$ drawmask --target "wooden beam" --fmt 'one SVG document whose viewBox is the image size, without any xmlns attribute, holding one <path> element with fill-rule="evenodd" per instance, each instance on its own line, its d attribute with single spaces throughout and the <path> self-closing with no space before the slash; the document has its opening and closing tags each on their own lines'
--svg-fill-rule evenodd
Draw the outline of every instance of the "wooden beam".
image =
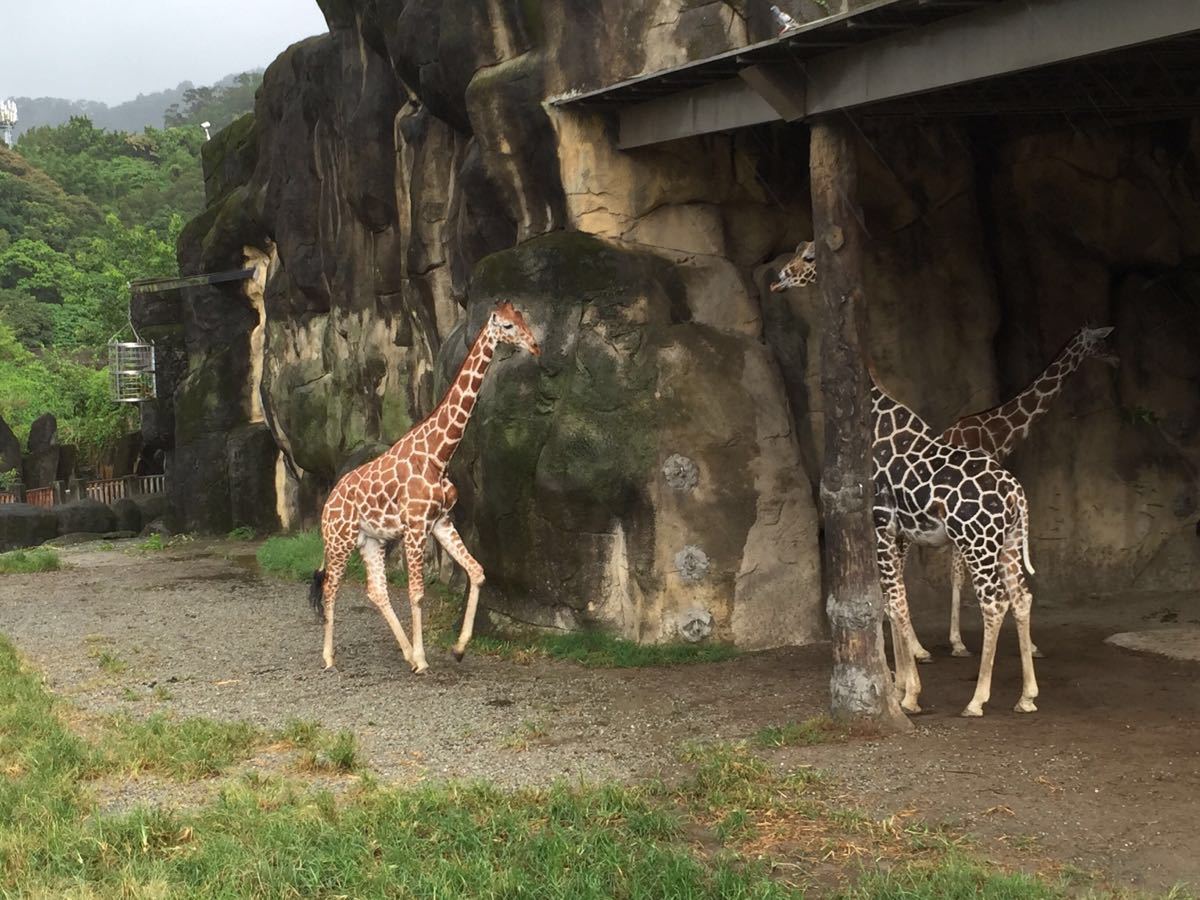
<svg viewBox="0 0 1200 900">
<path fill-rule="evenodd" d="M 825 307 L 820 366 L 825 422 L 825 453 L 820 487 L 824 524 L 824 562 L 828 593 L 827 606 L 832 638 L 831 712 L 837 719 L 866 721 L 891 730 L 906 730 L 912 727 L 899 707 L 884 653 L 882 629 L 882 602 L 872 514 L 873 496 L 869 379 L 862 352 L 858 324 L 864 313 L 862 258 L 865 239 L 857 199 L 856 146 L 852 129 L 844 117 L 826 117 L 813 122 L 810 149 L 810 174 L 818 279 Z"/>
<path fill-rule="evenodd" d="M 1109 52 L 1200 31 L 1200 2 L 1196 0 L 1143 0 L 1137 4 L 1125 0 L 1010 0 L 811 60 L 806 65 L 808 84 L 808 114 L 814 115 L 957 85 Z"/>
</svg>

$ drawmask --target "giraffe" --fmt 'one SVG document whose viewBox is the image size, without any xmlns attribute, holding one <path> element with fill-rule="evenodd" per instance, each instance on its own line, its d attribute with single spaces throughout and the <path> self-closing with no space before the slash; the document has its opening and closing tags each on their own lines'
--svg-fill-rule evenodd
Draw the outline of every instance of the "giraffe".
<svg viewBox="0 0 1200 900">
<path fill-rule="evenodd" d="M 1033 574 L 1028 552 L 1028 506 L 1023 489 L 1015 478 L 984 452 L 945 444 L 918 415 L 882 390 L 870 365 L 873 433 L 872 452 L 875 503 L 873 511 L 882 592 L 893 636 L 897 687 L 903 694 L 901 705 L 907 712 L 919 712 L 920 681 L 913 650 L 918 644 L 911 624 L 903 578 L 905 555 L 909 543 L 939 545 L 949 542 L 959 550 L 970 569 L 986 629 L 975 693 L 961 715 L 981 716 L 989 695 L 998 632 L 1010 606 L 1014 613 L 1021 652 L 1023 681 L 1022 694 L 1014 710 L 1034 713 L 1038 694 L 1030 634 L 1031 595 L 1021 566 Z M 776 292 L 815 280 L 813 245 L 804 243 L 770 288 Z"/>
<path fill-rule="evenodd" d="M 1079 330 L 1041 374 L 1019 394 L 1004 404 L 959 419 L 940 434 L 940 440 L 953 446 L 981 450 L 1002 463 L 1028 434 L 1033 422 L 1044 414 L 1071 374 L 1087 359 L 1094 357 L 1114 367 L 1120 361 L 1108 352 L 1103 340 L 1114 330 L 1111 326 L 1095 327 L 1085 326 Z M 775 292 L 816 282 L 815 251 L 812 242 L 802 242 L 772 285 Z M 962 555 L 952 548 L 951 571 L 951 610 L 949 635 L 953 657 L 971 656 L 961 639 L 960 608 L 962 587 L 968 575 Z M 914 651 L 918 662 L 932 662 L 932 655 L 916 640 Z M 1032 650 L 1035 657 L 1044 656 L 1035 645 Z"/>
<path fill-rule="evenodd" d="M 1063 388 L 1068 377 L 1088 358 L 1096 358 L 1114 367 L 1120 361 L 1106 351 L 1104 341 L 1114 329 L 1110 326 L 1098 327 L 1085 326 L 1079 330 L 1041 374 L 1020 393 L 1005 403 L 958 419 L 939 436 L 941 440 L 953 446 L 982 450 L 1002 464 L 1028 434 L 1033 422 L 1043 415 Z M 956 550 L 952 550 L 951 575 L 951 613 L 949 637 L 953 656 L 962 657 L 970 655 L 961 638 L 960 621 L 960 596 L 967 572 L 961 556 Z M 914 649 L 918 661 L 927 662 L 932 659 L 929 653 L 918 641 Z M 1036 657 L 1042 656 L 1035 645 L 1033 652 Z"/>
<path fill-rule="evenodd" d="M 445 473 L 467 424 L 498 343 L 514 344 L 539 357 L 540 348 L 521 314 L 508 301 L 498 304 L 475 339 L 447 393 L 429 415 L 380 456 L 346 474 L 335 485 L 322 509 L 321 528 L 324 546 L 323 566 L 314 573 L 309 598 L 324 622 L 323 661 L 326 670 L 334 670 L 333 625 L 335 597 L 350 554 L 357 547 L 366 567 L 368 596 L 386 620 L 414 674 L 424 674 L 428 668 L 423 645 L 421 606 L 424 593 L 423 555 L 430 534 L 467 573 L 470 585 L 462 628 L 452 653 L 461 661 L 471 636 L 484 570 L 465 548 L 449 514 L 457 499 L 457 490 Z M 387 543 L 404 539 L 413 640 L 411 644 L 391 605 L 386 581 L 385 560 Z"/>
<path fill-rule="evenodd" d="M 883 391 L 872 372 L 873 470 L 875 493 L 874 516 L 881 585 L 892 630 L 898 685 L 905 693 L 900 705 L 908 712 L 919 712 L 918 697 L 921 688 L 914 653 L 918 645 L 909 614 L 904 584 L 904 565 L 908 544 L 918 543 L 936 546 L 951 542 L 969 568 L 984 622 L 984 638 L 975 693 L 961 715 L 980 716 L 990 696 L 990 683 L 999 629 L 1011 606 L 1018 632 L 1023 678 L 1022 694 L 1014 709 L 1018 712 L 1035 712 L 1038 689 L 1034 670 L 1030 626 L 1032 599 L 1022 568 L 1033 575 L 1028 549 L 1028 502 L 1018 481 L 985 452 L 950 446 L 915 413 Z"/>
</svg>

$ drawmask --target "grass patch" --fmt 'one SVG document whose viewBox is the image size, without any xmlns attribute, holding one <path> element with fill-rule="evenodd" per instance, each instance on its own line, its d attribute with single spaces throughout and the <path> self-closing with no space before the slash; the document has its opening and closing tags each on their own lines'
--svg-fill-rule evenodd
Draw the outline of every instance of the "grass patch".
<svg viewBox="0 0 1200 900">
<path fill-rule="evenodd" d="M 327 771 L 350 773 L 359 769 L 357 745 L 353 733 L 343 730 L 331 735 L 319 723 L 307 720 L 294 720 L 288 724 L 280 735 L 281 741 L 302 750 L 301 767 L 310 771 Z"/>
<path fill-rule="evenodd" d="M 792 746 L 808 746 L 845 740 L 849 734 L 848 729 L 826 716 L 815 716 L 803 721 L 787 723 L 781 726 L 770 726 L 762 729 L 754 735 L 754 744 L 766 748 L 776 748 Z"/>
<path fill-rule="evenodd" d="M 869 872 L 855 885 L 840 896 L 846 900 L 922 900 L 926 898 L 978 898 L 982 900 L 1058 900 L 1069 895 L 1068 885 L 1053 883 L 1021 873 L 1006 873 L 955 854 L 933 861 L 907 864 L 888 871 Z"/>
<path fill-rule="evenodd" d="M 524 663 L 536 658 L 549 658 L 573 662 L 588 667 L 609 668 L 653 667 L 718 662 L 736 658 L 740 652 L 730 645 L 719 643 L 694 644 L 679 642 L 660 644 L 640 644 L 592 629 L 561 634 L 518 637 L 499 634 L 487 634 L 474 637 L 468 652 L 478 652 Z M 440 645 L 449 646 L 457 639 L 457 632 L 447 628 L 434 637 Z"/>
<path fill-rule="evenodd" d="M 151 552 L 165 550 L 166 544 L 162 535 L 158 533 L 153 533 L 147 537 L 144 541 L 136 546 L 138 550 Z"/>
<path fill-rule="evenodd" d="M 223 723 L 201 718 L 174 719 L 164 713 L 157 713 L 143 720 L 118 715 L 110 719 L 99 754 L 98 766 L 104 771 L 132 775 L 151 772 L 186 781 L 218 774 L 234 763 L 248 758 L 264 739 L 264 735 L 248 723 Z"/>
<path fill-rule="evenodd" d="M 311 580 L 313 572 L 321 568 L 323 555 L 323 541 L 318 531 L 305 531 L 287 535 L 276 535 L 269 538 L 257 549 L 256 557 L 261 568 L 269 574 L 289 580 L 306 582 Z M 348 563 L 344 579 L 359 582 L 365 582 L 365 569 L 361 559 L 355 550 Z M 403 569 L 389 568 L 388 579 L 390 583 L 402 585 L 408 584 Z"/>
<path fill-rule="evenodd" d="M 47 548 L 36 548 L 27 550 L 17 550 L 0 553 L 0 574 L 25 574 L 58 570 L 62 567 L 60 558 L 54 550 Z"/>
<path fill-rule="evenodd" d="M 94 649 L 89 653 L 96 661 L 99 668 L 108 674 L 117 675 L 124 673 L 128 667 L 127 663 L 116 654 L 107 650 Z"/>
<path fill-rule="evenodd" d="M 236 527 L 227 533 L 227 539 L 237 541 L 250 541 L 255 539 L 256 533 L 254 529 L 248 526 L 242 525 Z"/>
<path fill-rule="evenodd" d="M 154 771 L 185 780 L 212 773 L 268 738 L 248 726 L 154 716 L 145 721 L 109 719 L 89 743 L 65 730 L 39 677 L 22 665 L 10 643 L 0 640 L 0 896 L 157 897 L 407 897 L 684 898 L 695 900 L 798 900 L 807 885 L 787 882 L 802 865 L 836 865 L 859 878 L 841 893 L 846 899 L 905 897 L 1056 898 L 1067 894 L 1055 884 L 996 871 L 955 851 L 931 850 L 913 863 L 900 825 L 848 818 L 844 827 L 830 819 L 812 773 L 782 774 L 743 745 L 692 747 L 684 756 L 691 773 L 678 784 L 638 787 L 565 785 L 508 792 L 485 784 L 424 783 L 412 788 L 383 787 L 367 776 L 350 783 L 339 796 L 300 782 L 253 773 L 224 782 L 215 801 L 182 810 L 145 808 L 112 815 L 95 808 L 86 780 L 100 774 Z M 353 761 L 353 739 L 345 732 L 331 736 L 318 723 L 297 721 L 274 737 L 304 750 L 323 750 L 339 768 Z M 713 852 L 695 838 L 705 828 L 724 847 Z M 846 851 L 853 839 L 861 853 Z"/>
</svg>

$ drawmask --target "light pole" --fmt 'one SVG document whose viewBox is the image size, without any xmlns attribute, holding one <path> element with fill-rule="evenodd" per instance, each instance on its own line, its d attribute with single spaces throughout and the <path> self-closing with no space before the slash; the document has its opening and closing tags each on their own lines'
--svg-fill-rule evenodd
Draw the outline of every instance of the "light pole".
<svg viewBox="0 0 1200 900">
<path fill-rule="evenodd" d="M 18 122 L 18 116 L 16 103 L 11 97 L 0 103 L 0 136 L 7 147 L 13 146 L 12 128 Z"/>
</svg>

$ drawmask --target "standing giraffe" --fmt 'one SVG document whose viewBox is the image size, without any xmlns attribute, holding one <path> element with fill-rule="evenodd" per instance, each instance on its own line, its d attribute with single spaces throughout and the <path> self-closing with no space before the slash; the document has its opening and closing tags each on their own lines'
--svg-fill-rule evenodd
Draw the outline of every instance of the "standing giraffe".
<svg viewBox="0 0 1200 900">
<path fill-rule="evenodd" d="M 1037 685 L 1034 671 L 1029 621 L 1032 601 L 1021 566 L 1033 573 L 1028 554 L 1028 506 L 1021 484 L 985 452 L 954 447 L 942 441 L 919 416 L 883 391 L 871 371 L 871 391 L 873 432 L 872 451 L 875 502 L 873 511 L 881 587 L 893 637 L 897 686 L 903 693 L 901 707 L 909 712 L 919 712 L 920 681 L 913 653 L 918 643 L 909 616 L 903 577 L 905 554 L 909 543 L 939 545 L 949 542 L 961 553 L 970 569 L 985 625 L 984 644 L 975 692 L 962 715 L 980 717 L 990 696 L 991 675 L 999 629 L 1009 608 L 1013 608 L 1021 651 L 1023 678 L 1022 694 L 1014 709 L 1019 712 L 1036 712 Z M 814 249 L 804 243 L 770 288 L 776 292 L 815 280 Z"/>
<path fill-rule="evenodd" d="M 1094 327 L 1082 327 L 1040 375 L 1018 395 L 1003 404 L 959 419 L 940 435 L 941 440 L 953 446 L 981 450 L 1002 463 L 1028 434 L 1032 423 L 1045 413 L 1054 399 L 1061 391 L 1067 379 L 1088 358 L 1093 357 L 1115 367 L 1118 358 L 1107 353 L 1104 341 L 1113 330 L 1112 326 Z M 962 641 L 960 627 L 960 604 L 961 590 L 966 578 L 966 568 L 959 552 L 952 551 L 952 583 L 950 637 L 953 656 L 962 657 L 971 655 Z M 930 661 L 931 655 L 918 642 L 914 648 L 917 659 L 923 662 Z M 1041 656 L 1035 645 L 1034 656 Z"/>
<path fill-rule="evenodd" d="M 999 629 L 1011 605 L 1017 627 L 1023 671 L 1023 692 L 1014 710 L 1033 713 L 1038 690 L 1034 672 L 1030 626 L 1031 596 L 1021 567 L 1033 574 L 1028 552 L 1028 508 L 1025 494 L 1017 480 L 985 452 L 954 447 L 939 440 L 935 432 L 915 413 L 885 393 L 872 375 L 874 514 L 881 584 L 892 630 L 898 684 L 904 692 L 901 708 L 917 713 L 920 684 L 914 655 L 918 643 L 910 620 L 903 575 L 908 544 L 953 545 L 969 568 L 984 622 L 984 639 L 975 694 L 961 715 L 979 717 L 990 696 L 991 675 Z"/>
<path fill-rule="evenodd" d="M 424 593 L 423 555 L 429 533 L 466 571 L 470 584 L 462 630 L 452 652 L 461 661 L 471 635 L 484 570 L 466 549 L 449 516 L 458 492 L 444 473 L 462 437 L 498 342 L 521 346 L 537 357 L 541 351 L 523 317 L 509 302 L 499 303 L 474 341 L 452 385 L 436 408 L 385 453 L 349 472 L 336 483 L 323 508 L 321 526 L 324 548 L 323 567 L 314 572 L 310 599 L 324 621 L 323 657 L 326 670 L 333 670 L 333 625 L 335 597 L 349 556 L 357 547 L 366 568 L 368 597 L 385 618 L 414 673 L 421 674 L 428 670 L 423 644 L 421 606 Z M 404 538 L 413 639 L 411 645 L 390 603 L 385 570 L 386 544 Z"/>
<path fill-rule="evenodd" d="M 1109 327 L 1083 327 L 1042 373 L 1022 392 L 1004 404 L 959 419 L 939 436 L 939 440 L 952 446 L 982 451 L 1002 463 L 1028 434 L 1032 423 L 1044 414 L 1071 374 L 1090 356 L 1112 365 L 1117 365 L 1117 357 L 1107 354 L 1103 340 L 1114 330 Z M 775 292 L 816 282 L 815 250 L 813 242 L 802 242 L 770 288 Z M 953 655 L 960 658 L 970 655 L 961 638 L 960 617 L 961 590 L 967 576 L 966 566 L 960 553 L 952 547 L 950 640 Z M 919 662 L 930 662 L 933 656 L 914 638 L 914 654 Z M 1035 645 L 1032 651 L 1035 656 L 1042 656 Z"/>
</svg>

